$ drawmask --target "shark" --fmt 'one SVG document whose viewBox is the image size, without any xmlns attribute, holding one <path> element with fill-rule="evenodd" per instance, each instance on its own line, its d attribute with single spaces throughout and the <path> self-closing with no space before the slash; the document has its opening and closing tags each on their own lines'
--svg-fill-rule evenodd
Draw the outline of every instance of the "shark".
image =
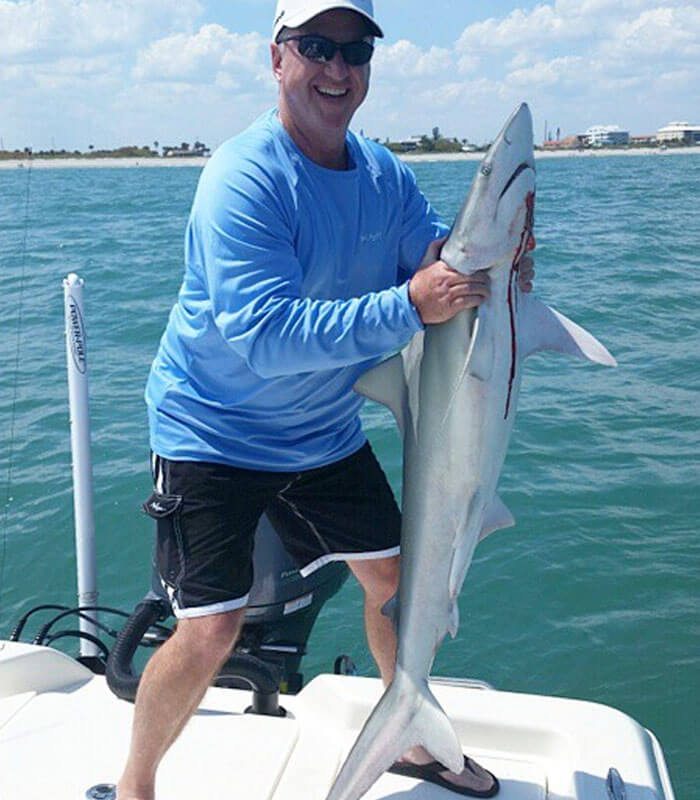
<svg viewBox="0 0 700 800">
<path fill-rule="evenodd" d="M 354 389 L 391 409 L 403 440 L 403 482 L 400 583 L 397 596 L 384 611 L 395 619 L 398 646 L 393 679 L 367 720 L 336 777 L 326 800 L 358 800 L 395 761 L 419 744 L 454 773 L 463 770 L 463 750 L 451 722 L 430 690 L 429 677 L 435 655 L 447 632 L 455 637 L 459 623 L 458 596 L 478 542 L 491 532 L 513 525 L 515 520 L 497 493 L 497 485 L 513 427 L 524 359 L 546 349 L 613 367 L 616 361 L 606 348 L 586 330 L 518 287 L 518 267 L 532 235 L 535 203 L 535 169 L 531 112 L 524 102 L 513 112 L 481 161 L 470 189 L 440 254 L 443 262 L 467 275 L 487 268 L 491 283 L 490 297 L 476 309 L 464 310 L 445 323 L 425 326 L 403 350 L 362 375 Z"/>
</svg>

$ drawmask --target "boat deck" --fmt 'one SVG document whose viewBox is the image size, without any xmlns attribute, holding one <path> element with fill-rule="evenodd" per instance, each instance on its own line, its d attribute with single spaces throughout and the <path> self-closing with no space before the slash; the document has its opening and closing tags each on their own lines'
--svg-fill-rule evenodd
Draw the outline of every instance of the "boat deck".
<svg viewBox="0 0 700 800">
<path fill-rule="evenodd" d="M 364 721 L 382 693 L 377 679 L 323 675 L 310 682 L 298 695 L 281 698 L 288 715 L 280 719 L 243 713 L 251 701 L 249 691 L 210 688 L 199 710 L 165 758 L 158 778 L 158 797 L 167 800 L 234 797 L 255 800 L 322 800 Z M 580 701 L 496 691 L 453 682 L 436 681 L 432 689 L 453 722 L 466 752 L 500 777 L 500 800 L 611 800 L 605 781 L 612 766 L 625 781 L 625 800 L 674 800 L 661 749 L 653 735 L 627 716 L 608 707 Z M 113 696 L 104 681 L 67 656 L 49 648 L 0 641 L 0 799 L 5 800 L 83 800 L 90 786 L 116 782 L 126 757 L 133 706 Z M 387 773 L 364 795 L 369 800 L 452 800 L 458 795 L 427 783 Z"/>
</svg>

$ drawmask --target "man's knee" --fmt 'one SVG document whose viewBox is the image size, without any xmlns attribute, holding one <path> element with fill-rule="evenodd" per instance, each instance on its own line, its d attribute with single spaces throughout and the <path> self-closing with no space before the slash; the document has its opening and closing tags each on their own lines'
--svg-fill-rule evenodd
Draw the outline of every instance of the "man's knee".
<svg viewBox="0 0 700 800">
<path fill-rule="evenodd" d="M 380 607 L 393 597 L 398 589 L 400 569 L 400 556 L 359 561 L 350 561 L 349 565 L 362 587 L 369 602 Z"/>
<path fill-rule="evenodd" d="M 226 659 L 235 644 L 241 629 L 246 609 L 242 608 L 233 611 L 199 617 L 185 618 L 178 621 L 176 632 L 179 642 L 189 650 L 198 652 L 205 661 L 221 661 Z"/>
</svg>

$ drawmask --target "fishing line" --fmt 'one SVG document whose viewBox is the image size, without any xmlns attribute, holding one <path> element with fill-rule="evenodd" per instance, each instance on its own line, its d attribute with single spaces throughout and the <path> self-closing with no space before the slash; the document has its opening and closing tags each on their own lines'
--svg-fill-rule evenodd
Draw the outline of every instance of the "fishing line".
<svg viewBox="0 0 700 800">
<path fill-rule="evenodd" d="M 13 390 L 9 426 L 9 436 L 8 459 L 5 498 L 3 510 L 2 542 L 0 552 L 0 610 L 2 607 L 2 593 L 4 586 L 4 574 L 7 548 L 9 508 L 11 500 L 12 475 L 14 450 L 16 413 L 19 390 L 19 371 L 21 348 L 21 338 L 23 311 L 23 303 L 25 279 L 30 206 L 30 194 L 32 170 L 32 155 L 31 150 L 28 155 L 28 164 L 25 194 L 25 207 L 23 233 L 20 263 L 20 276 L 17 321 L 15 339 L 15 359 L 13 375 Z"/>
</svg>

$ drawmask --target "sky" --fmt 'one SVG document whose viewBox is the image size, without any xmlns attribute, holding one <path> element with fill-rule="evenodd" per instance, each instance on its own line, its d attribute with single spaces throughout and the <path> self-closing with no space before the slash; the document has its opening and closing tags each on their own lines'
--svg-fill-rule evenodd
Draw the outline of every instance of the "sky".
<svg viewBox="0 0 700 800">
<path fill-rule="evenodd" d="M 373 62 L 370 94 L 351 126 L 371 137 L 398 139 L 433 131 L 481 144 L 493 138 L 511 110 L 521 101 L 530 103 L 538 142 L 547 129 L 562 136 L 581 133 L 594 124 L 614 124 L 634 134 L 650 134 L 672 120 L 700 124 L 700 0 L 495 0 L 489 3 L 458 0 L 375 0 L 375 13 L 387 37 L 378 42 Z M 269 43 L 275 0 L 0 0 L 0 149 L 77 149 L 202 141 L 213 148 L 245 127 L 276 101 L 276 85 L 269 67 Z"/>
</svg>

